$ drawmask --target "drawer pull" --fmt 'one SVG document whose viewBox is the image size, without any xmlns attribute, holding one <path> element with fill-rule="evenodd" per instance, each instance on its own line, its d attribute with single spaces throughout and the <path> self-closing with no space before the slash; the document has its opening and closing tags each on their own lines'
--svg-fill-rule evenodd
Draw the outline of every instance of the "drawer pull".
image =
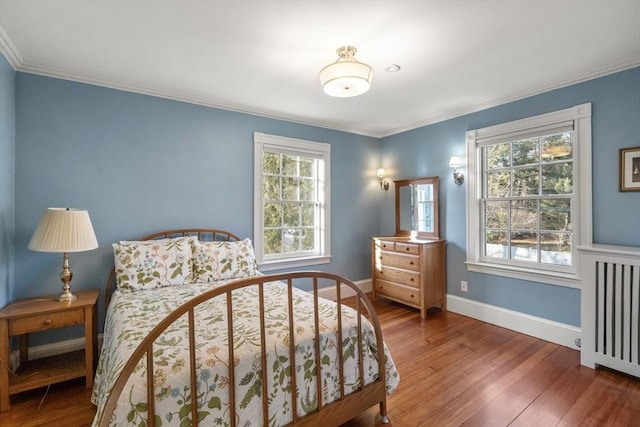
<svg viewBox="0 0 640 427">
<path fill-rule="evenodd" d="M 406 247 L 405 250 L 408 251 L 411 249 L 408 247 Z"/>
<path fill-rule="evenodd" d="M 414 279 L 412 276 L 410 279 L 413 283 Z"/>
<path fill-rule="evenodd" d="M 52 320 L 50 319 L 46 319 L 43 323 L 44 325 L 48 325 L 47 326 L 52 324 Z"/>
<path fill-rule="evenodd" d="M 414 262 L 412 261 L 410 261 L 410 265 L 414 265 Z"/>
</svg>

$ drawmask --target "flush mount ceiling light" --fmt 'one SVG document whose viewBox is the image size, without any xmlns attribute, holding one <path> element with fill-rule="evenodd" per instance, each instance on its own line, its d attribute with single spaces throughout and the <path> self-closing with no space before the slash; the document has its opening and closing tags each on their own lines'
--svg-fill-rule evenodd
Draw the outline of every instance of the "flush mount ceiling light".
<svg viewBox="0 0 640 427">
<path fill-rule="evenodd" d="M 338 97 L 351 97 L 361 95 L 370 89 L 373 73 L 372 68 L 368 65 L 357 61 L 354 57 L 357 51 L 355 47 L 349 46 L 338 48 L 336 52 L 339 57 L 336 62 L 328 65 L 321 70 L 319 75 L 322 86 L 325 93 L 331 96 Z"/>
</svg>

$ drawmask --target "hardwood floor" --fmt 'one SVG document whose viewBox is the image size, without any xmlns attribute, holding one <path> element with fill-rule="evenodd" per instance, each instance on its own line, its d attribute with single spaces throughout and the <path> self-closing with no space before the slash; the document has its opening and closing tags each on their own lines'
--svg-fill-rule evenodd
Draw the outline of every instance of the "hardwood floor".
<svg viewBox="0 0 640 427">
<path fill-rule="evenodd" d="M 605 370 L 594 370 L 579 366 L 579 352 L 453 313 L 429 312 L 428 320 L 421 320 L 418 312 L 396 304 L 379 301 L 375 303 L 382 323 L 386 341 L 400 372 L 400 386 L 388 399 L 389 427 L 439 426 L 625 426 L 640 425 L 640 380 Z M 95 410 L 89 400 L 91 391 L 84 388 L 84 382 L 80 380 L 52 386 L 38 411 L 45 388 L 13 396 L 11 411 L 0 414 L 0 426 L 62 426 L 69 427 L 90 425 Z M 376 407 L 348 422 L 342 427 L 365 427 L 380 426 Z"/>
</svg>

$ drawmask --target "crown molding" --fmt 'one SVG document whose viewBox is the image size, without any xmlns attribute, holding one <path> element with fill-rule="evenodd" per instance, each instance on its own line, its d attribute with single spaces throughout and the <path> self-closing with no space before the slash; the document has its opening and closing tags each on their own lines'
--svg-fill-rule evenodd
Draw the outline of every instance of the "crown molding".
<svg viewBox="0 0 640 427">
<path fill-rule="evenodd" d="M 5 57 L 13 68 L 17 71 L 19 70 L 23 63 L 22 57 L 6 33 L 0 25 L 0 51 Z"/>
</svg>

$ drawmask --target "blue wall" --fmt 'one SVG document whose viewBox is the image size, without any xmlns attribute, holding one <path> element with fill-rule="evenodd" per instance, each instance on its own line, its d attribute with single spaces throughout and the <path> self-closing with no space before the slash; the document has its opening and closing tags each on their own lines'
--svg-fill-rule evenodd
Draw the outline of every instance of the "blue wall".
<svg viewBox="0 0 640 427">
<path fill-rule="evenodd" d="M 89 211 L 100 246 L 96 251 L 71 254 L 72 289 L 103 288 L 112 262 L 111 243 L 165 229 L 210 226 L 232 231 L 243 237 L 253 237 L 253 135 L 255 131 L 331 144 L 332 263 L 320 267 L 358 280 L 370 277 L 370 237 L 378 231 L 378 209 L 381 195 L 375 175 L 379 157 L 379 141 L 373 138 L 238 113 L 68 81 L 17 72 L 16 80 L 16 263 L 15 296 L 22 297 L 58 292 L 62 255 L 28 251 L 27 245 L 44 210 L 51 206 L 85 208 Z"/>
<path fill-rule="evenodd" d="M 588 102 L 592 102 L 593 204 L 593 234 L 595 243 L 635 246 L 640 246 L 640 192 L 620 193 L 618 189 L 619 148 L 640 146 L 640 67 L 549 92 L 522 100 L 388 137 L 382 140 L 381 155 L 382 166 L 397 179 L 425 176 L 440 176 L 440 195 L 441 235 L 448 241 L 447 254 L 448 293 L 509 309 L 573 325 L 580 326 L 580 290 L 468 272 L 464 264 L 466 256 L 466 184 L 457 187 L 453 182 L 448 164 L 450 156 L 458 155 L 465 159 L 466 155 L 465 131 L 471 130 L 566 108 Z M 382 234 L 392 234 L 394 230 L 394 201 L 391 190 L 383 202 L 380 227 Z M 460 280 L 469 281 L 469 293 L 460 293 Z"/>
<path fill-rule="evenodd" d="M 15 72 L 4 56 L 0 53 L 0 308 L 12 299 L 11 286 L 13 282 L 14 266 L 14 194 L 15 181 L 14 177 L 15 139 Z"/>
</svg>

